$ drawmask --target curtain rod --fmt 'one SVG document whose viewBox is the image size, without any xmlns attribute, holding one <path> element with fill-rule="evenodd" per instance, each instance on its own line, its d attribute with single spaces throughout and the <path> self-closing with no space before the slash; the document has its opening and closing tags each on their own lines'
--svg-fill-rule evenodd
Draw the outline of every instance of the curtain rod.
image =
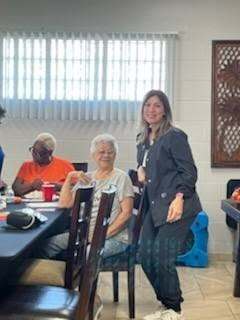
<svg viewBox="0 0 240 320">
<path fill-rule="evenodd" d="M 19 30 L 13 29 L 4 29 L 0 28 L 0 33 L 23 33 L 30 34 L 28 33 L 36 34 L 34 33 L 50 34 L 59 33 L 59 34 L 63 33 L 68 34 L 78 34 L 82 33 L 97 34 L 134 34 L 145 35 L 147 34 L 152 35 L 156 34 L 157 35 L 169 35 L 178 36 L 180 32 L 174 31 L 159 32 L 155 31 L 151 32 L 152 31 L 103 31 L 83 30 L 73 31 L 65 30 L 47 30 L 44 28 L 42 28 L 38 30 L 31 30 L 17 29 Z"/>
</svg>

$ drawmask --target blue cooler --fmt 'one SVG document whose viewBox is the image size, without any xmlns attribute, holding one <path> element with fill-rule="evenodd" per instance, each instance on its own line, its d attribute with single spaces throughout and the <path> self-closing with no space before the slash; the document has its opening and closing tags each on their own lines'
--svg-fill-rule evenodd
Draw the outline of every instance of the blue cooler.
<svg viewBox="0 0 240 320">
<path fill-rule="evenodd" d="M 202 210 L 197 216 L 191 227 L 186 243 L 184 250 L 184 253 L 178 256 L 177 260 L 177 264 L 180 265 L 195 267 L 206 267 L 208 264 L 208 247 L 207 249 L 208 241 L 208 218 L 207 214 Z"/>
</svg>

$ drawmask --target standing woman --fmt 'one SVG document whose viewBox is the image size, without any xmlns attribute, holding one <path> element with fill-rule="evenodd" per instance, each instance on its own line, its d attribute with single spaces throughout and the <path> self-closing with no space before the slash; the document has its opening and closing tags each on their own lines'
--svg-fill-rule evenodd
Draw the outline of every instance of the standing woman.
<svg viewBox="0 0 240 320">
<path fill-rule="evenodd" d="M 196 216 L 202 209 L 195 187 L 197 179 L 197 171 L 188 142 L 186 133 L 172 125 L 172 114 L 167 96 L 160 90 L 152 90 L 146 94 L 143 101 L 141 113 L 142 125 L 142 130 L 137 137 L 137 148 L 138 176 L 140 181 L 145 183 L 146 187 L 148 204 L 142 232 L 141 245 L 142 267 L 156 294 L 157 299 L 160 303 L 159 309 L 155 312 L 144 317 L 145 320 L 159 319 L 164 320 L 183 320 L 184 318 L 181 312 L 182 295 L 175 263 L 177 256 L 184 244 L 190 227 Z"/>
</svg>

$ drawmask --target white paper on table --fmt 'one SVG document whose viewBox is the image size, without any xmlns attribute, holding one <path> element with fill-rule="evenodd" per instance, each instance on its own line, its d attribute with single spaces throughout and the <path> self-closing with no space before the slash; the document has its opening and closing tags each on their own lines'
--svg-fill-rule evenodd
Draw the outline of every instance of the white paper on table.
<svg viewBox="0 0 240 320">
<path fill-rule="evenodd" d="M 39 199 L 35 198 L 37 199 L 31 198 L 22 198 L 22 202 L 31 203 L 29 202 L 33 203 L 31 202 L 36 202 L 40 203 L 43 202 L 43 199 Z"/>
<path fill-rule="evenodd" d="M 55 210 L 55 208 L 39 208 L 38 206 L 37 211 L 40 212 L 54 212 Z"/>
<path fill-rule="evenodd" d="M 43 192 L 39 191 L 35 190 L 35 191 L 30 192 L 24 195 L 24 197 L 25 199 L 36 200 L 38 199 L 38 201 L 41 200 L 43 200 L 42 193 Z"/>
<path fill-rule="evenodd" d="M 54 208 L 58 207 L 58 203 L 57 201 L 55 202 L 38 202 L 28 203 L 25 205 L 31 208 Z"/>
<path fill-rule="evenodd" d="M 42 197 L 42 192 L 36 191 L 30 193 L 25 195 L 22 199 L 23 202 L 31 203 L 36 202 L 42 202 L 44 201 Z M 59 199 L 59 195 L 55 195 L 54 193 L 53 197 L 53 201 L 55 201 Z"/>
</svg>

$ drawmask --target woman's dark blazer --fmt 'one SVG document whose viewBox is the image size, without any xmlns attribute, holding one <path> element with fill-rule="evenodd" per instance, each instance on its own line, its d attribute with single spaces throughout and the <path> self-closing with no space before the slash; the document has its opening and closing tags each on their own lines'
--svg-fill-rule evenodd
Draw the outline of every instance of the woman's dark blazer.
<svg viewBox="0 0 240 320">
<path fill-rule="evenodd" d="M 150 147 L 145 143 L 139 143 L 137 146 L 137 157 L 138 165 L 142 165 L 144 155 L 147 149 L 149 149 L 146 161 L 146 170 L 147 182 L 146 180 L 149 208 L 148 206 L 148 211 L 152 216 L 155 227 L 166 223 L 169 206 L 172 201 L 175 197 L 176 193 L 181 192 L 184 196 L 184 211 L 181 219 L 194 216 L 202 210 L 200 201 L 195 189 L 195 185 L 197 180 L 197 169 L 195 165 L 190 147 L 187 139 L 187 135 L 180 129 L 173 127 L 165 134 L 157 139 Z"/>
</svg>

